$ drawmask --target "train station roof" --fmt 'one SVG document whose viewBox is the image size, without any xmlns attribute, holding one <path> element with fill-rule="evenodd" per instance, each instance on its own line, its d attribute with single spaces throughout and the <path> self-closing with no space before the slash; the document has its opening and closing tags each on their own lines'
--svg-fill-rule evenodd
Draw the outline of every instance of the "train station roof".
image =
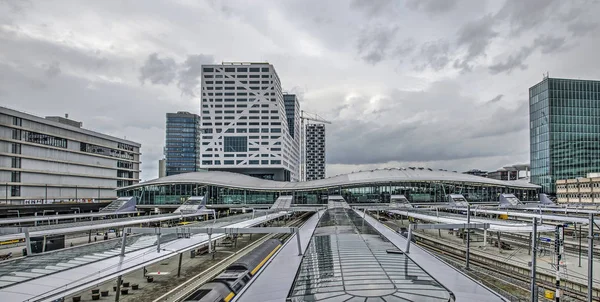
<svg viewBox="0 0 600 302">
<path fill-rule="evenodd" d="M 395 168 L 363 171 L 340 175 L 318 180 L 299 182 L 289 182 L 266 180 L 232 172 L 218 171 L 194 172 L 162 177 L 126 187 L 119 188 L 119 190 L 125 190 L 152 185 L 163 185 L 185 183 L 185 184 L 194 183 L 204 185 L 210 185 L 253 190 L 310 190 L 341 186 L 350 186 L 380 183 L 405 182 L 437 182 L 464 183 L 525 189 L 537 189 L 541 187 L 525 181 L 506 181 L 453 172 L 418 168 L 413 169 Z"/>
<path fill-rule="evenodd" d="M 269 264 L 234 301 L 238 302 L 255 301 L 330 301 L 450 301 L 452 296 L 456 297 L 456 301 L 506 301 L 500 295 L 464 274 L 418 246 L 412 247 L 410 254 L 403 253 L 406 243 L 406 239 L 362 211 L 339 208 L 330 209 L 319 217 L 320 212 L 311 218 L 310 226 L 305 230 L 308 236 L 314 231 L 309 244 L 303 248 L 304 254 L 301 261 L 294 253 L 296 246 L 285 245 Z"/>
<path fill-rule="evenodd" d="M 187 238 L 173 239 L 162 243 L 160 253 L 156 247 L 156 236 L 142 236 L 127 246 L 125 256 L 120 258 L 120 248 L 107 244 L 107 249 L 99 252 L 89 246 L 83 247 L 77 252 L 70 250 L 57 251 L 55 255 L 49 254 L 46 259 L 36 256 L 24 258 L 20 263 L 9 262 L 0 268 L 0 295 L 2 302 L 33 301 L 52 301 L 105 282 L 115 277 L 174 256 L 180 253 L 185 252 L 207 243 L 209 239 L 208 234 L 198 234 Z M 222 219 L 215 226 L 230 228 L 248 228 L 285 215 L 288 212 L 278 212 L 252 218 L 250 214 L 244 216 L 238 215 Z M 214 234 L 212 240 L 224 237 L 224 234 Z"/>
</svg>

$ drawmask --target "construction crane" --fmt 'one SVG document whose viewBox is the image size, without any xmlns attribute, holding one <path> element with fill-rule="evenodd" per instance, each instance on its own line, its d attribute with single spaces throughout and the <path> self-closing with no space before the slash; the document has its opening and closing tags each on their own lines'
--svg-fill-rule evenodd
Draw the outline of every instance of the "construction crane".
<svg viewBox="0 0 600 302">
<path fill-rule="evenodd" d="M 317 114 L 311 113 L 301 110 L 301 117 L 300 115 L 301 123 L 300 140 L 301 140 L 300 144 L 301 150 L 300 149 L 301 162 L 300 166 L 301 166 L 300 180 L 305 182 L 306 178 L 306 173 L 305 169 L 306 163 L 306 140 L 305 136 L 306 134 L 305 125 L 305 121 L 307 123 L 314 122 L 326 124 L 331 124 L 331 122 L 323 118 Z"/>
</svg>

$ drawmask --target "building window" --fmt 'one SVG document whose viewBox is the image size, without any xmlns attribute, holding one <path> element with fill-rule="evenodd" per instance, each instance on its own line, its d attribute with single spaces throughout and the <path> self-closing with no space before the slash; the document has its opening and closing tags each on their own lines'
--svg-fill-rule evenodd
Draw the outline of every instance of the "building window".
<svg viewBox="0 0 600 302">
<path fill-rule="evenodd" d="M 14 154 L 21 154 L 21 144 L 13 143 L 11 146 L 11 152 Z"/>
<path fill-rule="evenodd" d="M 20 196 L 20 186 L 11 186 L 11 195 L 12 197 L 16 197 Z"/>
<path fill-rule="evenodd" d="M 39 133 L 28 131 L 23 131 L 23 140 L 34 143 L 50 146 L 62 148 L 67 148 L 67 139 L 57 137 Z"/>
<path fill-rule="evenodd" d="M 225 136 L 224 139 L 224 152 L 247 152 L 247 145 L 248 145 L 246 136 Z"/>
<path fill-rule="evenodd" d="M 11 167 L 14 168 L 21 168 L 21 158 L 15 157 L 12 158 Z"/>
<path fill-rule="evenodd" d="M 16 183 L 21 182 L 21 173 L 17 171 L 12 171 L 11 174 L 11 182 L 12 182 Z"/>
</svg>

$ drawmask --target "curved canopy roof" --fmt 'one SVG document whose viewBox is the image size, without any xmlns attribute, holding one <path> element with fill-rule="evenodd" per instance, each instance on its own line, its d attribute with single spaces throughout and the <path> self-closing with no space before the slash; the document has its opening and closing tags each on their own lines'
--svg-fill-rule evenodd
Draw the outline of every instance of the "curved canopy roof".
<svg viewBox="0 0 600 302">
<path fill-rule="evenodd" d="M 439 171 L 424 169 L 382 169 L 376 170 L 364 171 L 341 175 L 323 179 L 303 182 L 289 182 L 265 180 L 237 173 L 220 171 L 196 172 L 185 173 L 154 179 L 131 186 L 119 188 L 121 190 L 150 185 L 159 185 L 183 183 L 190 183 L 256 190 L 309 190 L 340 186 L 352 186 L 366 184 L 398 182 L 427 181 L 457 182 L 484 185 L 509 187 L 523 189 L 536 189 L 541 187 L 524 181 L 504 181 L 466 174 L 444 171 Z"/>
</svg>

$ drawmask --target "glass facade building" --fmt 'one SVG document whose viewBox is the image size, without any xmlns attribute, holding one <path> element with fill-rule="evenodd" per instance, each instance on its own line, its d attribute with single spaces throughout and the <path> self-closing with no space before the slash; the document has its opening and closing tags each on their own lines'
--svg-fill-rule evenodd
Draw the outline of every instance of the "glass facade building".
<svg viewBox="0 0 600 302">
<path fill-rule="evenodd" d="M 522 181 L 502 181 L 449 172 L 427 171 L 414 172 L 395 170 L 376 170 L 311 181 L 294 183 L 254 179 L 242 174 L 214 171 L 183 174 L 150 181 L 118 190 L 119 196 L 135 196 L 139 205 L 179 204 L 192 196 L 207 196 L 208 204 L 217 205 L 259 204 L 264 205 L 273 204 L 280 195 L 293 195 L 295 204 L 327 204 L 328 195 L 341 195 L 350 203 L 390 203 L 390 195 L 404 195 L 412 202 L 446 202 L 448 194 L 463 194 L 470 202 L 483 202 L 498 201 L 500 194 L 510 193 L 525 201 L 533 201 L 538 200 L 539 187 Z"/>
<path fill-rule="evenodd" d="M 179 112 L 175 113 L 166 113 L 166 145 L 165 149 L 166 167 L 166 175 L 168 176 L 183 173 L 199 171 L 200 135 L 200 116 L 187 112 Z"/>
<path fill-rule="evenodd" d="M 556 180 L 584 177 L 589 173 L 600 171 L 600 81 L 547 78 L 529 89 L 530 121 L 530 142 L 531 182 L 541 186 L 544 193 L 556 194 Z"/>
</svg>

